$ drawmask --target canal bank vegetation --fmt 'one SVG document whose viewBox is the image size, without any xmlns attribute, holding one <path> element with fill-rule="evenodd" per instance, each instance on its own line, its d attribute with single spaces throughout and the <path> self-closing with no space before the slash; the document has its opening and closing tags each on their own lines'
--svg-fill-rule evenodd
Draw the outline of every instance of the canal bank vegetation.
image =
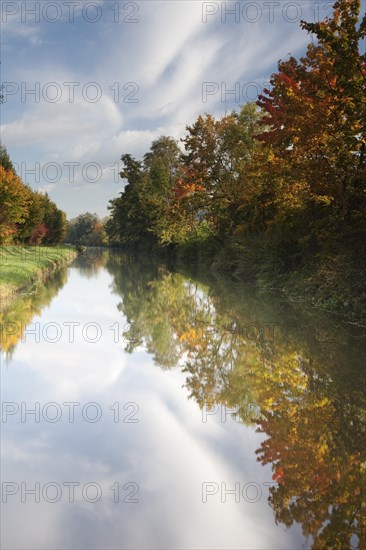
<svg viewBox="0 0 366 550">
<path fill-rule="evenodd" d="M 55 246 L 51 247 L 43 246 L 0 246 L 0 262 L 1 266 L 0 275 L 0 311 L 8 308 L 21 293 L 29 292 L 47 279 L 51 272 L 70 261 L 75 257 L 76 253 L 72 247 L 66 246 Z"/>
<path fill-rule="evenodd" d="M 1 145 L 0 150 L 0 268 L 0 310 L 6 309 L 16 299 L 21 291 L 28 291 L 59 266 L 74 257 L 75 253 L 72 248 L 59 245 L 64 241 L 67 229 L 66 214 L 56 206 L 47 193 L 36 192 L 23 182 L 16 172 L 5 147 Z"/>
<path fill-rule="evenodd" d="M 366 232 L 366 55 L 362 49 L 366 31 L 366 16 L 362 17 L 359 0 L 340 0 L 334 3 L 332 16 L 319 23 L 301 23 L 302 28 L 312 36 L 304 57 L 278 62 L 278 70 L 271 78 L 271 86 L 256 101 L 218 119 L 209 114 L 201 115 L 186 131 L 183 154 L 174 139 L 167 137 L 157 139 L 140 162 L 127 153 L 122 156 L 123 167 L 120 176 L 128 181 L 120 196 L 109 202 L 111 217 L 105 225 L 110 244 L 143 250 L 166 250 L 191 263 L 195 261 L 237 277 L 254 280 L 259 287 L 288 293 L 294 298 L 359 319 L 366 317 L 365 254 Z"/>
</svg>

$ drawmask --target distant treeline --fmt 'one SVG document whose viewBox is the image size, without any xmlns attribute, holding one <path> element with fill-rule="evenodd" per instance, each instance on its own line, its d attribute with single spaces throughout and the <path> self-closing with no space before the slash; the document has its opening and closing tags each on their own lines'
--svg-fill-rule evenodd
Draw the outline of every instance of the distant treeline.
<svg viewBox="0 0 366 550">
<path fill-rule="evenodd" d="M 68 223 L 68 229 L 65 241 L 70 244 L 88 246 L 104 246 L 108 244 L 108 238 L 104 227 L 105 221 L 104 219 L 100 219 L 98 215 L 87 212 L 72 219 Z"/>
</svg>

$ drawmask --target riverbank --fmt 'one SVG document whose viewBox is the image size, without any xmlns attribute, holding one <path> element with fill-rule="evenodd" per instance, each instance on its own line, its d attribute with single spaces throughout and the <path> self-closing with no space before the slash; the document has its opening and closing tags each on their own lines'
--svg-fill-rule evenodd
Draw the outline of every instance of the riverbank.
<svg viewBox="0 0 366 550">
<path fill-rule="evenodd" d="M 276 247 L 259 237 L 252 241 L 240 242 L 227 240 L 220 243 L 215 239 L 190 243 L 176 248 L 175 253 L 179 264 L 202 266 L 213 272 L 221 273 L 236 280 L 254 283 L 258 291 L 280 293 L 290 301 L 338 315 L 344 319 L 356 324 L 366 325 L 366 305 L 365 254 L 355 253 L 353 247 L 339 247 L 327 254 L 312 255 L 308 254 L 299 255 L 295 261 L 284 261 Z M 289 252 L 288 259 L 293 260 Z"/>
<path fill-rule="evenodd" d="M 49 274 L 60 266 L 69 262 L 75 257 L 77 253 L 74 247 L 66 246 L 56 246 L 52 247 L 36 246 L 0 246 L 0 310 L 4 310 L 10 306 L 12 301 L 23 292 L 31 289 L 44 280 Z"/>
<path fill-rule="evenodd" d="M 365 254 L 355 254 L 353 248 L 340 247 L 331 253 L 318 255 L 304 254 L 294 260 L 291 256 L 287 259 L 285 254 L 281 255 L 279 250 L 259 236 L 255 239 L 245 242 L 211 239 L 190 241 L 183 245 L 173 245 L 163 246 L 138 243 L 134 246 L 122 246 L 108 247 L 111 253 L 123 253 L 139 262 L 143 258 L 146 262 L 157 260 L 165 262 L 173 269 L 186 271 L 205 270 L 209 273 L 222 275 L 239 282 L 252 283 L 261 294 L 271 292 L 282 296 L 291 303 L 295 303 L 339 316 L 342 320 L 366 327 L 366 258 Z M 86 258 L 98 258 L 98 252 L 85 252 Z M 96 251 L 102 249 L 95 247 Z"/>
<path fill-rule="evenodd" d="M 124 248 L 128 254 L 151 257 L 156 256 L 178 269 L 207 270 L 213 274 L 217 273 L 236 280 L 253 284 L 259 292 L 271 292 L 281 295 L 289 302 L 335 314 L 345 321 L 362 326 L 366 326 L 366 251 L 352 246 L 346 246 L 341 242 L 320 254 L 304 253 L 295 257 L 290 248 L 282 250 L 272 242 L 264 239 L 260 234 L 242 241 L 231 239 L 195 239 L 181 245 L 160 246 L 152 247 Z"/>
</svg>

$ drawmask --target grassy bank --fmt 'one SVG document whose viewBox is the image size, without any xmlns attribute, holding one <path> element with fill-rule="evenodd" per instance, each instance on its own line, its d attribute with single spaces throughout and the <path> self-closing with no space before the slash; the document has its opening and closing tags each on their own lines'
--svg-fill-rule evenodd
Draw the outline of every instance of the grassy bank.
<svg viewBox="0 0 366 550">
<path fill-rule="evenodd" d="M 59 266 L 65 264 L 70 261 L 77 255 L 74 247 L 64 246 L 45 247 L 41 246 L 0 246 L 0 309 L 3 310 L 9 307 L 13 299 L 17 297 L 22 291 L 28 290 L 35 286 L 44 279 L 44 277 Z"/>
</svg>

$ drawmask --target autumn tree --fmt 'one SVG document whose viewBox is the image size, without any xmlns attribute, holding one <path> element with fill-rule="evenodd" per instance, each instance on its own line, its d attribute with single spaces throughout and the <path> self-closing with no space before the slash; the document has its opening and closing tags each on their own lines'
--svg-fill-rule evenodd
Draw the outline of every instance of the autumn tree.
<svg viewBox="0 0 366 550">
<path fill-rule="evenodd" d="M 366 31 L 366 17 L 360 12 L 361 0 L 336 0 L 332 15 L 318 23 L 301 22 L 301 28 L 311 34 L 311 41 L 302 57 L 279 62 L 277 72 L 271 77 L 271 88 L 260 95 L 256 104 L 248 103 L 238 110 L 219 118 L 207 113 L 199 116 L 194 123 L 186 127 L 186 134 L 182 141 L 185 150 L 180 154 L 173 139 L 164 137 L 155 141 L 141 161 L 127 154 L 121 156 L 124 167 L 120 176 L 128 180 L 120 196 L 110 201 L 111 217 L 106 226 L 111 242 L 128 246 L 169 247 L 191 262 L 204 260 L 211 268 L 258 281 L 262 287 L 285 288 L 287 284 L 325 306 L 346 307 L 352 316 L 365 306 L 364 274 L 366 267 L 366 133 L 366 54 L 363 49 Z"/>
<path fill-rule="evenodd" d="M 366 160 L 366 125 L 366 54 L 361 51 L 366 31 L 366 15 L 360 23 L 360 0 L 340 0 L 334 3 L 334 13 L 324 21 L 317 23 L 301 23 L 302 28 L 315 36 L 317 40 L 309 45 L 305 56 L 298 61 L 293 56 L 287 61 L 279 61 L 278 70 L 271 78 L 272 88 L 259 97 L 258 103 L 267 115 L 262 120 L 271 129 L 261 134 L 261 138 L 274 152 L 272 167 L 279 174 L 277 200 L 279 210 L 284 213 L 306 208 L 308 216 L 314 220 L 320 216 L 331 215 L 339 221 L 355 216 L 359 222 L 365 204 Z"/>
<path fill-rule="evenodd" d="M 17 238 L 20 242 L 38 245 L 42 243 L 46 235 L 48 230 L 45 224 L 45 204 L 44 195 L 41 193 L 33 191 L 27 186 L 26 190 L 28 198 L 28 209 L 27 216 L 22 225 L 18 229 Z"/>
<path fill-rule="evenodd" d="M 258 133 L 260 116 L 253 104 L 246 104 L 239 113 L 234 112 L 216 121 L 211 115 L 199 116 L 194 126 L 187 126 L 187 137 L 183 140 L 186 152 L 183 158 L 185 166 L 191 178 L 186 184 L 199 186 L 198 214 L 204 212 L 204 217 L 218 234 L 227 233 L 238 222 L 237 211 L 244 194 L 249 191 L 245 172 L 253 157 L 254 151 L 257 145 L 253 138 Z"/>
<path fill-rule="evenodd" d="M 11 171 L 15 173 L 15 170 L 12 162 L 7 151 L 6 147 L 4 146 L 0 143 L 0 166 L 1 166 L 7 171 Z"/>
<path fill-rule="evenodd" d="M 47 195 L 34 191 L 19 178 L 12 169 L 7 170 L 0 166 L 0 202 L 1 206 L 0 217 L 0 244 L 45 244 L 54 245 L 63 242 L 66 232 L 66 216 Z M 10 163 L 4 162 L 8 167 Z"/>
<path fill-rule="evenodd" d="M 1 206 L 0 217 L 0 244 L 11 244 L 16 236 L 18 228 L 22 226 L 27 218 L 28 214 L 29 196 L 28 190 L 17 175 L 11 170 L 5 170 L 3 166 L 0 166 L 0 202 Z"/>
<path fill-rule="evenodd" d="M 171 200 L 165 212 L 165 217 L 170 221 L 162 233 L 162 240 L 181 242 L 198 237 L 202 239 L 212 236 L 223 238 L 233 234 L 237 226 L 245 223 L 249 225 L 259 216 L 254 213 L 263 193 L 262 179 L 257 168 L 264 163 L 257 158 L 260 148 L 258 142 L 254 139 L 260 129 L 260 113 L 254 104 L 246 104 L 239 110 L 216 120 L 210 113 L 199 117 L 192 126 L 187 126 L 187 134 L 183 141 L 185 149 Z"/>
</svg>

